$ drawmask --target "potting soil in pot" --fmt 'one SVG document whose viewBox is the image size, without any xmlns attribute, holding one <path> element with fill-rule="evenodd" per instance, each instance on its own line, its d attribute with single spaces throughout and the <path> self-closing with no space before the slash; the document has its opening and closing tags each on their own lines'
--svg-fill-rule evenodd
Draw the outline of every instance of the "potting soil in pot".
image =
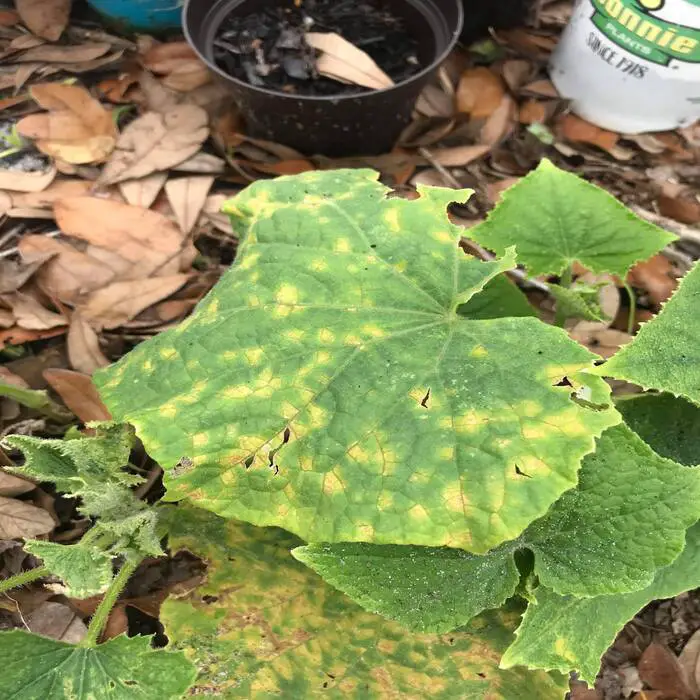
<svg viewBox="0 0 700 700">
<path fill-rule="evenodd" d="M 256 86 L 292 94 L 315 96 L 348 95 L 367 91 L 366 87 L 345 83 L 319 75 L 316 65 L 317 52 L 305 40 L 306 33 L 336 33 L 369 55 L 384 72 L 396 83 L 404 81 L 422 69 L 417 53 L 417 41 L 409 34 L 402 19 L 393 14 L 382 0 L 303 0 L 297 4 L 292 0 L 280 0 L 280 6 L 245 15 L 233 13 L 222 22 L 214 41 L 214 57 L 218 66 L 234 77 Z"/>
</svg>

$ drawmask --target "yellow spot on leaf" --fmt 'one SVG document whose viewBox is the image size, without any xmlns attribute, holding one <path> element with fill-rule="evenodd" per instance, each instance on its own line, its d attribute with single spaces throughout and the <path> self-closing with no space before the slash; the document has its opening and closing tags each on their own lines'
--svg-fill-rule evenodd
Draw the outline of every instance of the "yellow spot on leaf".
<svg viewBox="0 0 700 700">
<path fill-rule="evenodd" d="M 201 432 L 203 433 L 198 433 L 194 435 L 192 439 L 194 447 L 203 447 L 207 445 L 209 441 L 209 437 L 208 434 Z"/>
<path fill-rule="evenodd" d="M 450 461 L 454 460 L 455 455 L 455 451 L 454 447 L 448 446 L 450 447 L 442 447 L 439 451 L 439 455 L 441 459 L 445 460 Z"/>
<path fill-rule="evenodd" d="M 167 403 L 162 405 L 159 409 L 159 413 L 162 417 L 167 418 L 172 418 L 176 416 L 178 412 L 178 407 L 171 403 Z"/>
<path fill-rule="evenodd" d="M 327 261 L 321 258 L 317 258 L 312 260 L 309 267 L 312 271 L 318 271 L 318 272 L 326 270 L 328 266 Z"/>
<path fill-rule="evenodd" d="M 160 351 L 160 355 L 162 358 L 167 360 L 175 357 L 179 353 L 173 348 L 162 348 Z"/>
<path fill-rule="evenodd" d="M 421 504 L 417 504 L 408 511 L 409 516 L 416 520 L 423 522 L 429 519 L 429 515 L 425 508 Z"/>
<path fill-rule="evenodd" d="M 358 533 L 363 541 L 371 541 L 374 539 L 375 529 L 372 525 L 368 524 L 358 524 L 357 529 Z"/>
<path fill-rule="evenodd" d="M 366 324 L 361 327 L 361 331 L 366 335 L 377 338 L 386 336 L 385 330 L 376 325 L 372 324 Z"/>
<path fill-rule="evenodd" d="M 261 304 L 260 298 L 256 295 L 252 295 L 247 298 L 247 305 L 250 307 L 259 307 Z"/>
<path fill-rule="evenodd" d="M 298 302 L 298 290 L 295 286 L 288 284 L 282 284 L 277 291 L 275 298 L 278 303 L 282 304 L 293 305 Z"/>
<path fill-rule="evenodd" d="M 300 341 L 303 337 L 305 333 L 302 329 L 294 329 L 284 332 L 284 336 L 295 342 Z"/>
<path fill-rule="evenodd" d="M 335 252 L 342 253 L 347 253 L 351 252 L 351 246 L 349 240 L 345 238 L 339 238 L 334 242 L 333 249 Z"/>
<path fill-rule="evenodd" d="M 281 409 L 281 414 L 284 418 L 288 420 L 294 417 L 298 413 L 298 409 L 292 404 L 288 402 L 283 402 Z"/>
<path fill-rule="evenodd" d="M 322 328 L 318 333 L 318 337 L 320 342 L 325 343 L 332 343 L 335 339 L 335 334 L 331 330 L 327 328 Z"/>
<path fill-rule="evenodd" d="M 329 472 L 324 475 L 322 488 L 325 495 L 330 495 L 343 492 L 345 489 L 342 481 L 332 472 Z"/>
<path fill-rule="evenodd" d="M 401 228 L 400 226 L 399 215 L 398 210 L 394 208 L 386 211 L 384 218 L 388 228 L 393 232 L 399 232 Z"/>
<path fill-rule="evenodd" d="M 243 270 L 252 268 L 257 262 L 260 257 L 259 253 L 253 252 L 255 253 L 250 253 L 243 258 L 238 265 L 239 269 L 243 269 Z"/>
<path fill-rule="evenodd" d="M 246 385 L 230 386 L 223 390 L 222 396 L 227 399 L 240 399 L 249 396 L 253 393 L 252 389 Z"/>
<path fill-rule="evenodd" d="M 576 661 L 576 656 L 570 648 L 567 640 L 563 638 L 558 638 L 555 642 L 554 646 L 557 653 L 558 654 L 567 661 L 574 662 Z"/>
<path fill-rule="evenodd" d="M 452 483 L 443 490 L 442 495 L 446 508 L 452 512 L 464 512 L 465 510 L 466 497 L 464 495 L 460 483 Z"/>
<path fill-rule="evenodd" d="M 462 433 L 475 433 L 482 429 L 488 421 L 488 417 L 485 415 L 471 409 L 461 416 L 454 418 L 454 427 L 457 432 Z"/>
<path fill-rule="evenodd" d="M 239 356 L 239 352 L 237 351 L 228 350 L 224 352 L 222 356 L 224 360 L 229 361 L 236 360 Z"/>
<path fill-rule="evenodd" d="M 245 356 L 249 364 L 254 366 L 259 364 L 261 358 L 263 354 L 263 350 L 260 348 L 251 348 L 244 351 Z"/>
<path fill-rule="evenodd" d="M 447 231 L 438 231 L 431 234 L 434 239 L 440 242 L 445 243 L 453 243 L 455 240 L 455 236 Z"/>
<path fill-rule="evenodd" d="M 361 463 L 367 463 L 369 460 L 369 455 L 359 444 L 355 444 L 347 451 L 348 455 L 355 461 Z"/>
<path fill-rule="evenodd" d="M 313 428 L 324 428 L 327 424 L 328 411 L 314 404 L 309 404 L 307 411 L 310 423 Z"/>
<path fill-rule="evenodd" d="M 358 346 L 362 345 L 362 339 L 355 335 L 349 334 L 343 337 L 343 342 L 345 345 Z"/>
<path fill-rule="evenodd" d="M 482 358 L 488 356 L 488 350 L 482 345 L 476 345 L 470 353 L 470 356 L 476 358 Z"/>
</svg>

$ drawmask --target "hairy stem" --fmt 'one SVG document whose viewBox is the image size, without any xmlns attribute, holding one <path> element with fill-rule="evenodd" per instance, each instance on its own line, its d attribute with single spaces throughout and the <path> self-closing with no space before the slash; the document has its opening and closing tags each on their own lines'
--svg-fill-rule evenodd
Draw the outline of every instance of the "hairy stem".
<svg viewBox="0 0 700 700">
<path fill-rule="evenodd" d="M 14 588 L 25 585 L 43 577 L 50 575 L 50 571 L 45 567 L 38 567 L 16 575 L 4 580 L 0 581 L 0 593 L 3 593 Z"/>
<path fill-rule="evenodd" d="M 627 332 L 629 335 L 633 334 L 634 327 L 636 319 L 636 295 L 630 284 L 626 281 L 624 281 L 624 286 L 629 298 L 629 312 L 627 328 Z"/>
<path fill-rule="evenodd" d="M 105 594 L 90 622 L 87 634 L 85 638 L 80 645 L 86 647 L 93 647 L 97 645 L 100 636 L 107 622 L 110 613 L 131 576 L 134 572 L 142 560 L 142 557 L 128 558 L 113 580 L 109 588 Z"/>
<path fill-rule="evenodd" d="M 568 266 L 561 275 L 560 282 L 559 281 L 560 286 L 568 289 L 571 287 L 573 280 L 573 271 L 571 266 Z M 555 324 L 559 327 L 564 327 L 567 317 L 559 310 L 559 303 L 557 306 L 555 317 Z"/>
</svg>

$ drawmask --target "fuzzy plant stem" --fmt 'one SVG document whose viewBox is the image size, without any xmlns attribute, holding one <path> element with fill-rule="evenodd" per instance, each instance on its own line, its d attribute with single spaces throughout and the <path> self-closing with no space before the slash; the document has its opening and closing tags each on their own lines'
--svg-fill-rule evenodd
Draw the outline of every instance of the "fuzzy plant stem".
<svg viewBox="0 0 700 700">
<path fill-rule="evenodd" d="M 129 558 L 124 564 L 113 580 L 89 623 L 87 635 L 79 646 L 88 647 L 93 647 L 98 644 L 98 640 L 107 622 L 110 613 L 127 583 L 130 578 L 142 560 L 141 558 Z"/>
<path fill-rule="evenodd" d="M 569 289 L 571 287 L 573 280 L 573 271 L 571 266 L 568 266 L 561 275 L 559 286 Z M 555 324 L 559 327 L 564 327 L 567 317 L 560 312 L 559 308 L 557 308 L 555 316 Z"/>
<path fill-rule="evenodd" d="M 50 575 L 50 571 L 45 567 L 38 567 L 14 576 L 4 580 L 0 581 L 0 593 L 3 593 L 14 588 L 30 583 L 40 578 L 45 577 Z"/>
<path fill-rule="evenodd" d="M 625 280 L 624 286 L 629 298 L 629 312 L 627 328 L 627 334 L 632 335 L 633 334 L 636 318 L 636 296 L 634 291 L 630 284 Z"/>
</svg>

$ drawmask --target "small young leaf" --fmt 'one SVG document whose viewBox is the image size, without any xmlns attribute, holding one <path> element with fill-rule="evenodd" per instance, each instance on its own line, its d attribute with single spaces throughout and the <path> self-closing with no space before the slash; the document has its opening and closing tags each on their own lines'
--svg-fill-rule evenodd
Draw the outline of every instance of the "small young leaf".
<svg viewBox="0 0 700 700">
<path fill-rule="evenodd" d="M 607 319 L 601 307 L 599 297 L 600 285 L 575 285 L 569 288 L 556 284 L 548 284 L 549 289 L 556 302 L 557 312 L 567 319 L 580 319 L 590 321 L 603 321 Z"/>
<path fill-rule="evenodd" d="M 564 494 L 544 517 L 530 525 L 518 540 L 505 544 L 481 557 L 446 549 L 362 544 L 309 545 L 293 551 L 295 556 L 366 609 L 397 620 L 411 630 L 445 633 L 467 622 L 481 610 L 496 607 L 514 593 L 519 577 L 512 556 L 520 549 L 529 548 L 535 555 L 534 571 L 541 583 L 561 593 L 588 596 L 637 590 L 650 583 L 659 567 L 669 564 L 682 550 L 686 529 L 700 518 L 700 473 L 655 455 L 627 426 L 615 426 L 599 437 L 597 451 L 584 459 L 577 488 Z"/>
<path fill-rule="evenodd" d="M 395 623 L 367 613 L 291 557 L 288 550 L 301 542 L 282 530 L 257 528 L 224 520 L 204 511 L 181 505 L 170 514 L 171 550 L 186 549 L 201 556 L 208 562 L 207 582 L 184 597 L 165 601 L 160 614 L 174 647 L 182 649 L 199 664 L 200 674 L 194 691 L 229 698 L 313 698 L 336 697 L 383 698 L 388 695 L 399 698 L 492 698 L 496 700 L 561 700 L 568 685 L 563 677 L 514 669 L 504 673 L 497 668 L 501 652 L 512 640 L 511 628 L 518 623 L 520 611 L 510 608 L 477 618 L 473 625 L 448 636 L 408 634 Z"/>
<path fill-rule="evenodd" d="M 516 634 L 517 638 L 504 655 L 501 664 L 505 668 L 521 665 L 541 669 L 555 669 L 565 673 L 573 669 L 578 670 L 584 680 L 592 684 L 600 668 L 600 658 L 613 641 L 622 626 L 651 601 L 671 597 L 700 586 L 700 523 L 688 530 L 686 548 L 673 563 L 659 571 L 650 585 L 641 591 L 618 595 L 607 595 L 590 598 L 578 598 L 558 595 L 545 586 L 540 586 L 535 593 L 537 605 L 530 605 Z"/>
<path fill-rule="evenodd" d="M 216 513 L 260 525 L 279 525 L 311 541 L 362 541 L 397 544 L 446 545 L 480 553 L 516 536 L 576 481 L 581 458 L 594 448 L 594 438 L 620 418 L 609 404 L 594 407 L 572 400 L 569 387 L 557 386 L 562 378 L 589 369 L 596 357 L 558 330 L 531 318 L 469 319 L 455 312 L 479 293 L 490 280 L 515 264 L 511 252 L 501 261 L 482 262 L 464 254 L 457 244 L 462 231 L 446 219 L 446 204 L 469 193 L 425 186 L 418 200 L 390 198 L 373 171 L 340 169 L 256 182 L 226 205 L 243 240 L 235 264 L 187 322 L 137 347 L 124 359 L 94 377 L 113 416 L 134 424 L 148 451 L 164 469 L 169 500 L 188 497 Z M 527 465 L 532 479 L 516 478 L 515 464 Z"/>
<path fill-rule="evenodd" d="M 655 394 L 648 393 L 621 397 L 615 404 L 623 416 L 625 423 L 645 441 L 657 454 L 687 466 L 695 466 L 700 464 L 700 407 L 682 398 L 677 398 L 669 394 Z"/>
<path fill-rule="evenodd" d="M 635 383 L 645 388 L 661 390 L 689 399 L 700 405 L 700 317 L 698 313 L 698 300 L 700 296 L 700 263 L 696 265 L 682 280 L 677 290 L 656 318 L 643 325 L 634 340 L 624 347 L 599 369 L 601 374 Z"/>
<path fill-rule="evenodd" d="M 77 598 L 85 598 L 105 592 L 112 579 L 111 557 L 98 549 L 81 543 L 70 545 L 64 545 L 38 540 L 28 540 L 24 545 L 25 550 L 41 559 L 46 567 L 55 575 L 62 579 L 67 588 L 66 595 Z"/>
<path fill-rule="evenodd" d="M 503 193 L 501 200 L 485 222 L 471 229 L 468 236 L 499 254 L 509 246 L 516 245 L 519 260 L 532 276 L 559 274 L 577 261 L 593 272 L 615 274 L 623 278 L 636 261 L 646 260 L 677 237 L 639 218 L 604 190 L 572 174 L 558 168 L 544 158 L 538 168 Z"/>
<path fill-rule="evenodd" d="M 182 653 L 151 649 L 149 638 L 140 636 L 132 637 L 120 636 L 95 647 L 80 647 L 17 630 L 0 633 L 0 654 L 3 666 L 3 697 L 27 700 L 68 700 L 90 698 L 94 700 L 125 700 L 142 699 L 175 700 L 181 698 L 194 681 L 197 671 Z"/>
</svg>

